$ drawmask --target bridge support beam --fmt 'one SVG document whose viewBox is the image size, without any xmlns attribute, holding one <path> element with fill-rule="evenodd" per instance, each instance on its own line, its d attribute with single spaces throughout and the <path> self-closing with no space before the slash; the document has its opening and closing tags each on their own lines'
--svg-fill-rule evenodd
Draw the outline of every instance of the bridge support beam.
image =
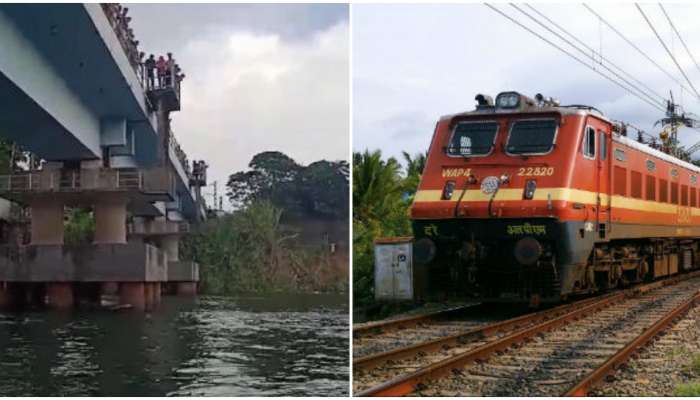
<svg viewBox="0 0 700 400">
<path fill-rule="evenodd" d="M 62 245 L 64 242 L 64 207 L 62 203 L 53 199 L 37 199 L 30 202 L 31 214 L 31 243 L 34 245 Z"/>
</svg>

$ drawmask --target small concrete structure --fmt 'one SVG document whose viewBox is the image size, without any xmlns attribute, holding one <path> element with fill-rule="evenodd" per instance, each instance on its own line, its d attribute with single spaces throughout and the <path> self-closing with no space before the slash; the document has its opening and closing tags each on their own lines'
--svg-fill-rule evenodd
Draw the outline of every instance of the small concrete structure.
<svg viewBox="0 0 700 400">
<path fill-rule="evenodd" d="M 164 253 L 167 265 L 166 294 L 196 295 L 199 279 L 199 266 L 196 262 L 180 260 L 179 255 L 179 243 L 181 236 L 190 232 L 190 225 L 183 221 L 169 221 L 162 218 L 145 218 L 141 217 L 133 219 L 128 228 L 130 241 L 146 241 L 158 243 L 159 247 Z"/>
</svg>

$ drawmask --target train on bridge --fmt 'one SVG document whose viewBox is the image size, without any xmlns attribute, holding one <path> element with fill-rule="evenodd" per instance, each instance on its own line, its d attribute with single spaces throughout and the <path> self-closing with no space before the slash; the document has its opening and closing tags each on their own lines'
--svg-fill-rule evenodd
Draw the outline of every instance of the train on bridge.
<svg viewBox="0 0 700 400">
<path fill-rule="evenodd" d="M 593 293 L 695 269 L 699 265 L 700 221 L 699 168 L 670 151 L 660 142 L 646 143 L 640 138 L 627 137 L 626 125 L 609 119 L 593 107 L 578 105 L 564 106 L 539 94 L 533 99 L 516 92 L 502 92 L 494 100 L 487 95 L 476 95 L 476 110 L 443 117 L 437 122 L 420 184 L 411 209 L 414 238 L 412 253 L 415 297 L 426 299 L 477 296 L 486 301 L 528 302 L 534 305 L 545 302 L 558 302 L 575 295 Z"/>
</svg>

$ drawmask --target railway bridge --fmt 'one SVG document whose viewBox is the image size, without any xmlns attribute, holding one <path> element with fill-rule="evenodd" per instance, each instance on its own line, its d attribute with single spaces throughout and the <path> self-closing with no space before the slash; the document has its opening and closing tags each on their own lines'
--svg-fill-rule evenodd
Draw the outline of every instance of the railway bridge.
<svg viewBox="0 0 700 400">
<path fill-rule="evenodd" d="M 185 294 L 195 294 L 199 274 L 197 263 L 179 259 L 179 239 L 207 216 L 200 190 L 206 183 L 206 162 L 190 162 L 176 141 L 170 126 L 170 113 L 180 110 L 180 76 L 173 63 L 168 63 L 167 79 L 150 80 L 138 51 L 126 14 L 115 4 L 2 4 L 0 9 L 0 138 L 13 142 L 41 161 L 0 176 L 0 196 L 16 209 L 26 210 L 28 229 L 25 238 L 6 238 L 0 248 L 0 307 L 40 301 L 52 308 L 71 308 L 84 302 L 102 302 L 106 296 L 141 310 L 155 308 L 164 289 Z M 66 207 L 91 207 L 95 220 L 94 243 L 79 245 L 64 243 L 64 215 Z"/>
</svg>

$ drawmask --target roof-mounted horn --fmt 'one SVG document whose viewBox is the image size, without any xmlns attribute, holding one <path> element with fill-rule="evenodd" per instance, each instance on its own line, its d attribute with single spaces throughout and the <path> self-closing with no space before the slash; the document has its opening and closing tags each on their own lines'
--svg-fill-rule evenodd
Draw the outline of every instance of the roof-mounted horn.
<svg viewBox="0 0 700 400">
<path fill-rule="evenodd" d="M 477 100 L 477 105 L 476 110 L 493 109 L 494 107 L 494 102 L 492 97 L 487 95 L 481 94 L 477 94 L 475 98 L 476 102 Z"/>
</svg>

